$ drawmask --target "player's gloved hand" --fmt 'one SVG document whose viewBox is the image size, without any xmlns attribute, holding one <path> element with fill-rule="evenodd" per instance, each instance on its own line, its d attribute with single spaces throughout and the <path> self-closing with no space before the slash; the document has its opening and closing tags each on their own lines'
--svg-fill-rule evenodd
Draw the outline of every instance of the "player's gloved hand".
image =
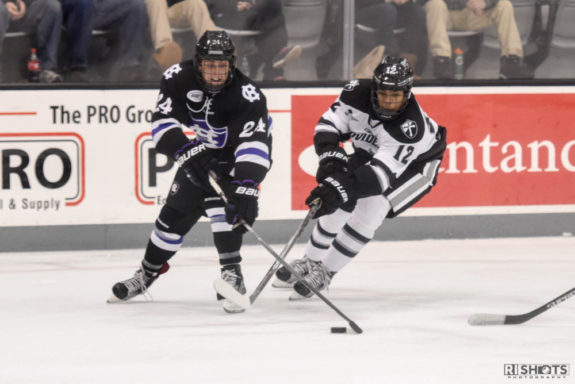
<svg viewBox="0 0 575 384">
<path fill-rule="evenodd" d="M 205 146 L 202 142 L 196 139 L 196 140 L 191 141 L 178 150 L 175 155 L 175 159 L 180 168 L 182 168 L 189 180 L 196 185 L 207 190 L 211 190 L 209 184 L 209 174 L 212 164 L 212 151 Z"/>
<path fill-rule="evenodd" d="M 330 214 L 334 212 L 339 208 L 345 205 L 352 204 L 355 200 L 352 189 L 352 179 L 348 176 L 342 173 L 338 173 L 327 177 L 314 189 L 311 192 L 305 202 L 310 208 L 317 197 L 322 202 L 320 207 L 314 216 L 314 218 L 318 218 L 324 215 Z"/>
<path fill-rule="evenodd" d="M 349 156 L 348 163 L 348 172 L 354 172 L 358 168 L 363 165 L 371 161 L 373 155 L 365 150 L 358 148 L 356 148 L 353 154 Z"/>
<path fill-rule="evenodd" d="M 258 215 L 258 199 L 259 195 L 258 184 L 251 180 L 236 181 L 231 182 L 229 186 L 227 195 L 228 201 L 225 208 L 226 220 L 229 224 L 234 224 L 234 230 L 243 233 L 246 231 L 245 227 L 240 223 L 242 219 L 251 226 L 255 221 Z"/>
<path fill-rule="evenodd" d="M 327 150 L 320 154 L 319 159 L 319 165 L 316 174 L 316 180 L 319 184 L 327 177 L 336 173 L 345 173 L 347 170 L 348 157 L 346 153 L 343 148 L 337 147 L 332 147 L 328 150 Z"/>
</svg>

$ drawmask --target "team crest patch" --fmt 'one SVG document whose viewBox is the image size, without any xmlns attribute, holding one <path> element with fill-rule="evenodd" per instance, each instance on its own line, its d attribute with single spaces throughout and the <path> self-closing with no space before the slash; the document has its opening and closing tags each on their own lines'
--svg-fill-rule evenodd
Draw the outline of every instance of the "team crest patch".
<svg viewBox="0 0 575 384">
<path fill-rule="evenodd" d="M 189 91 L 186 96 L 191 102 L 198 103 L 202 101 L 203 97 L 203 92 L 200 90 L 191 90 L 193 91 Z"/>
<path fill-rule="evenodd" d="M 175 182 L 171 185 L 170 192 L 170 194 L 173 195 L 177 194 L 180 188 L 180 187 L 179 183 Z"/>
<path fill-rule="evenodd" d="M 409 139 L 413 139 L 417 135 L 418 131 L 417 123 L 415 121 L 407 119 L 404 123 L 402 123 L 400 127 L 405 136 L 409 138 Z"/>
<path fill-rule="evenodd" d="M 255 101 L 260 100 L 260 95 L 255 86 L 251 84 L 246 84 L 248 85 L 244 85 L 241 87 L 242 91 L 242 96 L 247 100 L 250 102 L 254 102 Z"/>
<path fill-rule="evenodd" d="M 351 91 L 356 88 L 359 84 L 359 80 L 352 80 L 344 86 L 344 90 L 349 91 Z"/>
</svg>

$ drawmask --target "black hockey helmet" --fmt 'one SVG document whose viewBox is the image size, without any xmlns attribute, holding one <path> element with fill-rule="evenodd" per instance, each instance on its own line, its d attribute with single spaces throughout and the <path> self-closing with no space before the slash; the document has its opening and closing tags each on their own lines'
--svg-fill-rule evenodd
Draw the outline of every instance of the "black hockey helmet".
<svg viewBox="0 0 575 384">
<path fill-rule="evenodd" d="M 197 75 L 201 83 L 208 92 L 217 92 L 229 84 L 232 80 L 235 67 L 235 47 L 229 35 L 224 31 L 210 31 L 208 30 L 200 37 L 196 45 L 196 53 L 195 58 Z M 208 84 L 204 81 L 201 71 L 201 62 L 204 60 L 224 60 L 229 62 L 230 66 L 230 70 L 226 82 L 222 85 L 216 86 Z"/>
<path fill-rule="evenodd" d="M 375 68 L 372 83 L 372 101 L 373 107 L 377 115 L 382 119 L 389 120 L 394 118 L 402 112 L 406 107 L 411 95 L 411 90 L 413 85 L 414 75 L 413 71 L 407 60 L 404 58 L 390 56 L 386 56 L 379 65 Z M 377 95 L 377 90 L 388 90 L 395 91 L 400 90 L 404 92 L 404 100 L 402 106 L 397 110 L 390 110 L 381 108 L 378 102 Z"/>
</svg>

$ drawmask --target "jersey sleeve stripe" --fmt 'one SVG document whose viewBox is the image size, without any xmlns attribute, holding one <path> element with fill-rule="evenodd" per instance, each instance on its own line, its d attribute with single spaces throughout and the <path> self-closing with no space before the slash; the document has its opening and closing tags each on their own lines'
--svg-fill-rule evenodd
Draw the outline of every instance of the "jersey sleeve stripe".
<svg viewBox="0 0 575 384">
<path fill-rule="evenodd" d="M 256 142 L 252 142 L 248 143 L 243 143 L 237 147 L 235 154 L 236 158 L 236 163 L 243 162 L 251 162 L 262 166 L 269 170 L 271 164 L 270 162 L 269 151 L 268 147 L 264 143 Z"/>
<path fill-rule="evenodd" d="M 434 160 L 425 165 L 422 173 L 417 174 L 387 196 L 395 212 L 400 210 L 404 206 L 412 201 L 416 198 L 428 188 L 432 186 L 439 169 L 440 161 L 438 160 Z"/>
<path fill-rule="evenodd" d="M 236 157 L 236 163 L 247 162 L 253 163 L 262 166 L 267 169 L 269 169 L 271 164 L 272 163 L 268 160 L 270 159 L 265 159 L 258 155 L 247 154 L 240 156 Z"/>
<path fill-rule="evenodd" d="M 152 132 L 153 140 L 156 145 L 163 135 L 168 131 L 174 128 L 180 128 L 180 123 L 175 119 L 169 118 L 171 119 L 163 119 L 152 122 Z"/>
<path fill-rule="evenodd" d="M 382 190 L 383 191 L 387 190 L 390 186 L 395 178 L 393 174 L 389 168 L 385 164 L 379 160 L 374 158 L 371 162 L 371 167 L 378 179 Z"/>
<path fill-rule="evenodd" d="M 336 124 L 331 121 L 327 119 L 322 116 L 319 121 L 318 124 L 319 125 L 325 125 L 333 127 L 336 131 L 337 129 Z"/>
</svg>

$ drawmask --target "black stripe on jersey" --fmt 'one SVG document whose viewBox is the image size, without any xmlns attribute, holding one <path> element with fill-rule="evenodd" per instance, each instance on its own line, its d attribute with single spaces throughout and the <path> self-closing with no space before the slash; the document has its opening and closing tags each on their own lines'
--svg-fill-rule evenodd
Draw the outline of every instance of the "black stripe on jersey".
<svg viewBox="0 0 575 384">
<path fill-rule="evenodd" d="M 337 241 L 337 238 L 333 243 L 334 248 L 342 254 L 348 257 L 352 258 L 358 253 L 350 251 L 347 249 Z"/>
<path fill-rule="evenodd" d="M 353 238 L 359 242 L 366 244 L 370 241 L 370 239 L 363 236 L 356 231 L 347 224 L 346 223 L 343 229 L 349 236 Z"/>
<path fill-rule="evenodd" d="M 332 127 L 337 130 L 337 128 L 333 122 L 322 117 L 321 117 L 318 123 L 318 125 L 321 124 L 328 125 Z"/>
<path fill-rule="evenodd" d="M 384 163 L 379 160 L 375 158 L 371 159 L 371 164 L 380 168 L 385 172 L 388 177 L 390 185 L 391 185 L 395 182 L 396 178 L 394 174 Z"/>
<path fill-rule="evenodd" d="M 317 228 L 320 233 L 324 236 L 332 238 L 335 238 L 337 234 L 338 233 L 331 233 L 327 231 L 323 228 L 319 222 L 317 224 Z"/>
<path fill-rule="evenodd" d="M 315 248 L 322 249 L 324 250 L 329 248 L 329 245 L 324 245 L 320 244 L 314 239 L 313 234 L 310 238 L 310 242 Z"/>
<path fill-rule="evenodd" d="M 435 132 L 434 126 L 433 125 L 429 117 L 427 116 L 425 116 L 426 125 L 428 126 L 431 133 L 434 134 Z"/>
</svg>

